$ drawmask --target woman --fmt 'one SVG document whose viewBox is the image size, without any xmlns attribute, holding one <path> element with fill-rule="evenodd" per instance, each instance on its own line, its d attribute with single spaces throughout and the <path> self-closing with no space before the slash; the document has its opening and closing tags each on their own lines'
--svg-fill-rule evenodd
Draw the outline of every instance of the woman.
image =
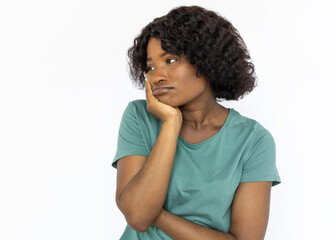
<svg viewBox="0 0 336 240">
<path fill-rule="evenodd" d="M 120 124 L 117 151 L 112 164 L 117 170 L 117 179 L 116 202 L 128 223 L 121 239 L 238 239 L 263 239 L 266 231 L 269 213 L 271 187 L 280 183 L 280 179 L 275 162 L 275 143 L 271 133 L 255 120 L 243 116 L 233 108 L 227 108 L 217 103 L 220 99 L 237 100 L 253 90 L 255 86 L 254 66 L 244 43 L 238 32 L 229 21 L 212 11 L 196 6 L 183 6 L 171 10 L 167 15 L 155 19 L 143 29 L 128 52 L 130 60 L 130 73 L 135 82 L 146 87 L 146 100 L 130 101 L 123 114 Z"/>
</svg>

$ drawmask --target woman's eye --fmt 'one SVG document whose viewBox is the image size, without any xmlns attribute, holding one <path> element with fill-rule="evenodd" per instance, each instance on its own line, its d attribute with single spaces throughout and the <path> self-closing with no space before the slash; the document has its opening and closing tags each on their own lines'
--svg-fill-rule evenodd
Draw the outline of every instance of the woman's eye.
<svg viewBox="0 0 336 240">
<path fill-rule="evenodd" d="M 176 61 L 176 59 L 169 58 L 168 60 L 167 58 L 167 63 L 171 63 L 171 59 L 172 61 Z"/>
<path fill-rule="evenodd" d="M 146 67 L 146 72 L 149 72 L 150 71 L 152 67 Z"/>
<path fill-rule="evenodd" d="M 175 61 L 177 61 L 177 59 L 172 58 L 168 58 L 166 61 L 166 63 L 170 64 L 174 62 Z M 145 71 L 146 73 L 154 69 L 151 69 L 154 67 L 149 66 L 145 68 L 147 69 Z"/>
</svg>

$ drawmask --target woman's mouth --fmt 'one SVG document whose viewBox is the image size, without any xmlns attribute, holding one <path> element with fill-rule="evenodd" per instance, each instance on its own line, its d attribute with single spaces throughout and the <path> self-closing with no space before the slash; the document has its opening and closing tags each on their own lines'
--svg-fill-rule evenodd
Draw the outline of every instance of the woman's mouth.
<svg viewBox="0 0 336 240">
<path fill-rule="evenodd" d="M 170 90 L 174 89 L 173 88 L 161 87 L 163 88 L 158 88 L 153 91 L 153 95 L 158 95 L 163 94 L 169 91 Z"/>
</svg>

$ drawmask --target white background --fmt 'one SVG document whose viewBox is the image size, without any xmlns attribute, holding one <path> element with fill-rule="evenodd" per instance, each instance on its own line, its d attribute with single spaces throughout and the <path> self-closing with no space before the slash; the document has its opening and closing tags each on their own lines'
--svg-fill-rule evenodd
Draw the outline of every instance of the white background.
<svg viewBox="0 0 336 240">
<path fill-rule="evenodd" d="M 230 20 L 240 33 L 248 47 L 258 75 L 258 86 L 255 90 L 240 101 L 220 102 L 227 107 L 233 107 L 243 115 L 257 120 L 272 133 L 277 145 L 277 164 L 282 183 L 272 189 L 271 209 L 266 238 L 270 240 L 329 239 L 334 238 L 335 194 L 333 183 L 335 155 L 335 73 L 335 14 L 336 4 L 332 1 L 178 1 L 137 1 L 125 0 L 117 2 L 102 0 L 17 1 L 1 0 L 0 6 L 0 239 L 58 240 L 119 239 L 127 223 L 115 203 L 116 171 L 111 165 L 116 149 L 118 131 L 122 113 L 128 102 L 137 99 L 145 99 L 144 90 L 135 89 L 128 75 L 126 52 L 141 29 L 155 18 L 165 14 L 174 7 L 182 5 L 198 5 L 216 11 Z"/>
</svg>

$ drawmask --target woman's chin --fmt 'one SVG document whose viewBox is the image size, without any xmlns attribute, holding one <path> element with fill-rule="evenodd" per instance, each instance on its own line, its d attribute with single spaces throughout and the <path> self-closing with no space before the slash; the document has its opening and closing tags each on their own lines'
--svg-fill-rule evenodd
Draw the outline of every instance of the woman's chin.
<svg viewBox="0 0 336 240">
<path fill-rule="evenodd" d="M 157 98 L 159 101 L 172 107 L 176 107 L 178 106 L 174 100 L 173 102 L 170 98 L 164 97 L 160 97 L 160 95 L 158 95 Z"/>
</svg>

